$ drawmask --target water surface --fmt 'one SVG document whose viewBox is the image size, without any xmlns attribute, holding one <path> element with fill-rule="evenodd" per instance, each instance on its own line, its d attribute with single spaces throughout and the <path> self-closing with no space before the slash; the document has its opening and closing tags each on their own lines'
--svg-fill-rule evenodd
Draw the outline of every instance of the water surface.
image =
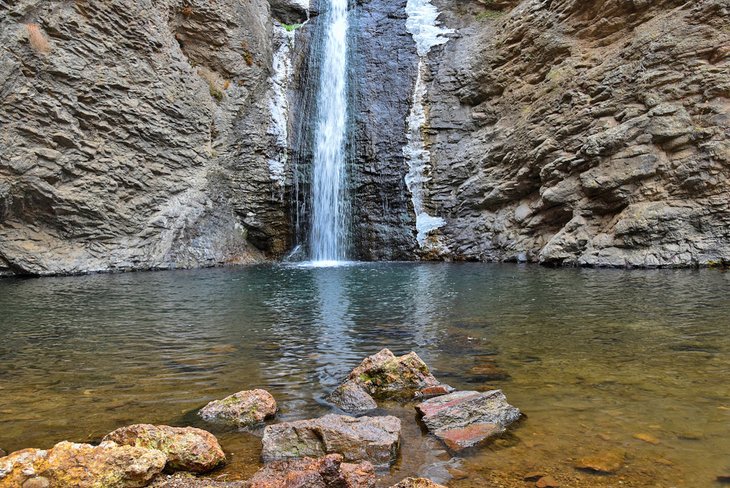
<svg viewBox="0 0 730 488">
<path fill-rule="evenodd" d="M 730 274 L 719 270 L 673 270 L 639 271 L 548 269 L 530 266 L 471 264 L 390 264 L 347 265 L 333 268 L 277 266 L 0 281 L 0 447 L 8 451 L 29 447 L 49 447 L 60 440 L 95 441 L 118 426 L 141 422 L 199 426 L 216 432 L 232 462 L 216 475 L 238 480 L 257 470 L 261 442 L 257 435 L 205 425 L 193 413 L 208 401 L 243 389 L 268 388 L 281 406 L 280 420 L 307 418 L 331 411 L 323 399 L 363 357 L 389 346 L 396 354 L 416 350 L 439 378 L 462 390 L 499 388 L 528 416 L 509 435 L 461 458 L 452 459 L 417 423 L 412 405 L 389 405 L 379 413 L 394 413 L 404 420 L 402 460 L 385 477 L 384 483 L 415 474 L 430 475 L 454 487 L 499 486 L 533 486 L 520 478 L 533 469 L 553 475 L 564 486 L 712 486 L 716 476 L 730 469 Z M 614 476 L 596 476 L 573 469 L 576 458 L 614 448 L 626 453 L 626 466 Z M 658 444 L 635 438 L 640 433 Z"/>
</svg>

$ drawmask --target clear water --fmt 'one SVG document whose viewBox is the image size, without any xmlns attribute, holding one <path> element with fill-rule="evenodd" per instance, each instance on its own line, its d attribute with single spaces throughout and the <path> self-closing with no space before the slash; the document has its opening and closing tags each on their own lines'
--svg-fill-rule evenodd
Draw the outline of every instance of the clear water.
<svg viewBox="0 0 730 488">
<path fill-rule="evenodd" d="M 212 428 L 199 421 L 193 413 L 208 401 L 244 389 L 263 387 L 272 392 L 281 406 L 280 420 L 307 418 L 330 411 L 322 399 L 364 357 L 386 346 L 399 353 L 416 350 L 443 380 L 461 389 L 503 388 L 509 400 L 528 415 L 509 435 L 455 461 L 417 424 L 412 405 L 389 405 L 381 411 L 401 416 L 404 428 L 401 460 L 384 478 L 383 485 L 407 475 L 422 474 L 449 480 L 450 487 L 533 486 L 520 479 L 528 471 L 539 470 L 553 475 L 564 486 L 706 487 L 730 467 L 730 273 L 717 270 L 673 271 L 554 270 L 528 266 L 465 264 L 370 264 L 333 267 L 266 266 L 245 268 L 0 281 L 0 448 L 48 447 L 61 440 L 94 441 L 118 426 L 139 422 L 193 425 L 213 429 L 231 458 L 230 464 L 215 475 L 240 480 L 258 469 L 260 440 L 255 434 Z M 612 448 L 626 451 L 626 466 L 614 476 L 596 476 L 573 469 L 576 458 Z M 633 436 L 647 433 L 660 442 L 652 445 Z"/>
<path fill-rule="evenodd" d="M 316 261 L 340 261 L 346 259 L 348 227 L 347 192 L 347 174 L 345 160 L 345 140 L 347 113 L 347 60 L 348 0 L 327 0 L 324 24 L 326 30 L 323 42 L 321 68 L 317 97 L 317 114 L 313 164 L 312 165 L 312 216 L 310 242 L 310 258 Z"/>
</svg>

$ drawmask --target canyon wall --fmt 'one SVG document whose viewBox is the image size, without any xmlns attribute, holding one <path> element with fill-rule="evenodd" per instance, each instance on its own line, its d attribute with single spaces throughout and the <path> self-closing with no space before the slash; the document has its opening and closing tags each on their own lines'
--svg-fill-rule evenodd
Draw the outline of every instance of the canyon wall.
<svg viewBox="0 0 730 488">
<path fill-rule="evenodd" d="M 348 146 L 352 192 L 353 258 L 512 261 L 595 266 L 695 266 L 730 262 L 730 3 L 726 0 L 597 0 L 432 0 L 440 15 L 424 0 L 358 0 L 351 4 L 350 102 Z M 0 0 L 0 247 L 0 275 L 32 275 L 210 266 L 280 259 L 306 234 L 308 166 L 311 162 L 311 116 L 317 105 L 307 89 L 316 73 L 318 5 L 301 0 L 144 0 L 140 1 Z M 435 36 L 427 49 L 417 43 L 418 35 Z"/>
<path fill-rule="evenodd" d="M 726 0 L 679 1 L 675 0 L 544 0 L 467 2 L 438 0 L 442 21 L 459 32 L 438 51 L 431 53 L 427 98 L 429 115 L 425 133 L 430 145 L 432 167 L 428 189 L 432 212 L 447 221 L 437 235 L 442 244 L 435 257 L 444 259 L 535 261 L 550 264 L 605 266 L 687 266 L 730 263 L 730 30 L 730 3 Z"/>
<path fill-rule="evenodd" d="M 281 255 L 290 245 L 286 168 L 281 164 L 287 153 L 276 141 L 281 128 L 272 117 L 272 62 L 275 43 L 273 14 L 298 20 L 305 14 L 299 6 L 258 1 L 238 2 L 199 0 L 88 1 L 0 0 L 0 206 L 0 274 L 68 274 L 81 272 L 206 266 L 259 260 Z"/>
</svg>

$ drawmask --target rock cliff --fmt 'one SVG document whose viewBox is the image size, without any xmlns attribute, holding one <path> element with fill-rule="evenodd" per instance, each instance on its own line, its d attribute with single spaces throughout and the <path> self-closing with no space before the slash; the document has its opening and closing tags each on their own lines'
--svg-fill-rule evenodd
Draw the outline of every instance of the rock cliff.
<svg viewBox="0 0 730 488">
<path fill-rule="evenodd" d="M 351 6 L 350 144 L 355 257 L 362 259 L 419 259 L 529 261 L 560 265 L 619 266 L 691 266 L 730 262 L 730 4 L 728 0 L 595 0 L 431 0 L 441 16 L 424 0 L 359 0 Z M 82 272 L 208 266 L 283 257 L 305 230 L 312 100 L 305 87 L 316 72 L 318 5 L 301 0 L 142 0 L 83 1 L 0 0 L 0 274 L 69 274 Z M 418 36 L 431 36 L 429 51 L 416 43 Z"/>
<path fill-rule="evenodd" d="M 281 254 L 289 245 L 289 217 L 284 176 L 271 169 L 271 161 L 280 157 L 270 108 L 273 41 L 271 7 L 265 0 L 237 2 L 199 0 L 87 1 L 0 1 L 0 188 L 0 274 L 45 274 L 203 266 L 250 261 Z M 297 16 L 296 8 L 281 2 L 273 10 Z"/>
<path fill-rule="evenodd" d="M 427 97 L 429 114 L 425 132 L 430 144 L 432 169 L 428 189 L 433 212 L 447 221 L 441 232 L 440 258 L 487 260 L 537 261 L 552 264 L 606 266 L 686 266 L 730 262 L 730 30 L 730 3 L 726 0 L 677 1 L 613 0 L 546 0 L 462 2 L 439 0 L 443 22 L 459 32 L 438 51 L 431 54 Z"/>
</svg>

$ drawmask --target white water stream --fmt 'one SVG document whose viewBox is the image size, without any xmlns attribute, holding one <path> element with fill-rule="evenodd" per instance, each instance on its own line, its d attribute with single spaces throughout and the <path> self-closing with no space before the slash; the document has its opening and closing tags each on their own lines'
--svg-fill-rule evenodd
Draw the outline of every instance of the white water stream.
<svg viewBox="0 0 730 488">
<path fill-rule="evenodd" d="M 347 117 L 347 60 L 348 48 L 347 41 L 348 19 L 347 0 L 329 0 L 326 15 L 326 24 L 322 52 L 322 63 L 317 96 L 318 111 L 315 125 L 316 129 L 312 178 L 312 217 L 310 235 L 310 257 L 313 261 L 322 263 L 343 261 L 347 258 L 349 217 L 347 191 L 347 176 L 345 156 L 345 140 Z"/>
</svg>

